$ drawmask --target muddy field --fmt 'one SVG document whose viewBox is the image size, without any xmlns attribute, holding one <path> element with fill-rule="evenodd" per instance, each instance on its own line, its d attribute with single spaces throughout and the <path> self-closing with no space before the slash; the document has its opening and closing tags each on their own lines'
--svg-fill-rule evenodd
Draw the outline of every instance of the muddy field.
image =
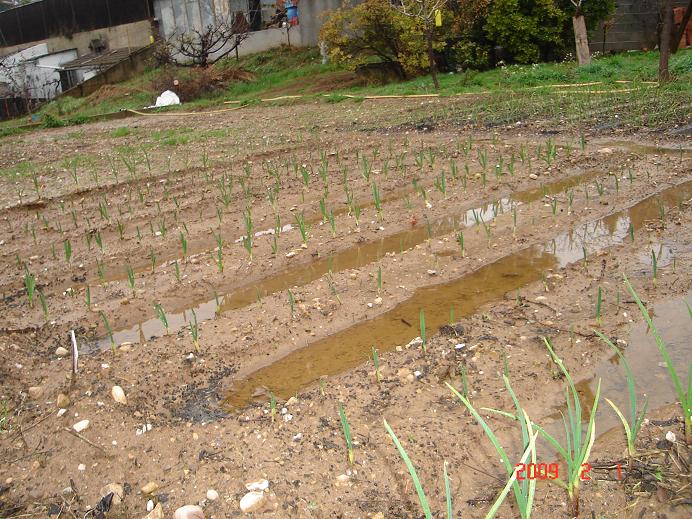
<svg viewBox="0 0 692 519">
<path fill-rule="evenodd" d="M 663 359 L 622 276 L 626 275 L 652 315 L 684 384 L 690 362 L 692 266 L 692 155 L 690 139 L 642 135 L 562 134 L 543 124 L 479 131 L 464 127 L 451 115 L 441 124 L 418 123 L 431 111 L 454 114 L 454 101 L 394 101 L 237 108 L 206 115 L 152 116 L 37 132 L 0 140 L 0 278 L 3 315 L 0 330 L 0 517 L 99 517 L 94 507 L 110 491 L 116 492 L 106 517 L 139 518 L 171 517 L 182 504 L 201 504 L 207 517 L 239 517 L 247 483 L 265 479 L 269 487 L 256 493 L 258 515 L 278 517 L 423 517 L 412 479 L 384 425 L 386 419 L 413 462 L 436 517 L 445 517 L 445 461 L 456 517 L 484 517 L 509 477 L 484 431 L 446 383 L 465 395 L 494 431 L 514 465 L 525 451 L 518 423 L 480 408 L 516 412 L 502 373 L 531 419 L 560 438 L 567 383 L 544 343 L 549 338 L 577 386 L 587 422 L 600 380 L 595 442 L 580 493 L 580 517 L 690 517 L 692 493 L 682 411 Z M 629 410 L 624 366 L 593 330 L 603 332 L 622 348 L 649 407 L 629 466 L 622 425 L 604 397 Z M 571 517 L 576 511 L 565 490 L 550 479 L 537 481 L 533 517 Z M 561 479 L 567 467 L 551 444 L 538 440 L 535 462 L 558 465 Z M 351 465 L 338 409 L 343 408 L 353 439 Z M 512 492 L 497 517 L 521 517 Z M 73 373 L 71 330 L 78 346 L 77 371 Z"/>
</svg>

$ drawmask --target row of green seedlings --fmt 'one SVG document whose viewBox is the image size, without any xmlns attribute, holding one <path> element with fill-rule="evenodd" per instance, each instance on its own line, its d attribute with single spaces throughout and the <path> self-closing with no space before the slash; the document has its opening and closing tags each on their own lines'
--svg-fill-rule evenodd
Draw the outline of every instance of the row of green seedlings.
<svg viewBox="0 0 692 519">
<path fill-rule="evenodd" d="M 507 452 L 490 426 L 470 402 L 466 378 L 462 380 L 462 392 L 458 391 L 452 384 L 446 383 L 451 392 L 461 401 L 481 427 L 498 454 L 509 478 L 485 517 L 489 519 L 495 516 L 503 502 L 511 492 L 514 497 L 519 515 L 522 519 L 527 519 L 531 517 L 535 494 L 536 480 L 530 478 L 517 481 L 518 471 L 529 461 L 536 466 L 536 437 L 541 436 L 557 451 L 567 467 L 567 478 L 560 478 L 558 472 L 554 473 L 556 483 L 565 489 L 569 499 L 572 516 L 579 516 L 580 488 L 585 468 L 590 466 L 588 462 L 596 435 L 596 415 L 600 399 L 601 383 L 599 379 L 593 403 L 585 415 L 574 380 L 548 338 L 544 338 L 544 343 L 551 358 L 567 382 L 565 397 L 567 411 L 563 418 L 565 436 L 563 441 L 530 419 L 511 386 L 506 358 L 502 380 L 516 409 L 514 413 L 492 408 L 480 409 L 519 423 L 523 451 L 518 462 L 513 464 Z M 637 397 L 633 373 L 622 351 L 602 332 L 593 331 L 617 354 L 625 370 L 629 400 L 629 414 L 628 418 L 610 399 L 605 398 L 622 423 L 627 443 L 628 470 L 631 470 L 637 452 L 636 445 L 637 436 L 644 421 L 647 408 L 646 396 L 641 404 Z M 651 331 L 674 384 L 677 398 L 683 410 L 686 443 L 692 445 L 692 368 L 688 374 L 687 387 L 683 386 L 664 343 L 647 310 L 625 275 L 624 282 Z M 432 519 L 433 513 L 415 468 L 405 449 L 385 419 L 384 428 L 392 439 L 410 474 L 424 515 L 428 519 Z M 339 414 L 347 449 L 347 459 L 350 464 L 354 464 L 355 454 L 351 430 L 343 406 L 339 406 Z M 450 519 L 454 516 L 450 484 L 446 460 L 443 465 L 443 477 L 445 489 L 446 516 Z M 372 348 L 378 383 L 381 379 L 377 350 Z M 686 302 L 690 319 L 692 319 L 692 307 Z M 424 315 L 421 311 L 421 330 L 424 331 Z M 588 417 L 587 426 L 583 427 L 584 417 Z M 423 352 L 427 341 L 423 339 Z"/>
<path fill-rule="evenodd" d="M 252 218 L 249 208 L 244 213 L 247 235 L 243 237 L 243 243 L 252 258 L 252 241 L 253 237 Z M 27 294 L 31 308 L 34 304 L 35 278 L 23 263 L 25 273 L 24 277 Z M 220 272 L 223 273 L 223 238 L 216 234 L 217 245 L 216 254 L 212 256 L 218 266 Z M 658 255 L 652 248 L 651 254 L 652 260 L 652 275 L 654 287 L 658 278 L 658 258 L 662 252 L 661 248 Z M 307 243 L 307 231 L 309 227 L 305 222 L 304 215 L 300 214 L 295 216 L 304 243 Z M 599 326 L 602 320 L 603 292 L 599 286 L 596 303 L 596 319 Z M 127 264 L 126 269 L 127 280 L 134 297 L 135 293 L 135 273 L 131 265 Z M 188 258 L 188 243 L 185 234 L 181 231 L 179 235 L 182 253 L 183 262 Z M 49 318 L 48 309 L 44 293 L 39 290 L 38 299 L 41 304 L 46 322 Z M 102 261 L 97 260 L 97 269 L 101 282 L 105 282 L 105 267 Z M 465 256 L 464 236 L 462 231 L 455 236 L 460 247 L 462 257 Z M 176 258 L 173 263 L 175 279 L 180 283 L 181 277 L 180 266 Z M 489 228 L 474 209 L 473 214 L 477 225 L 482 222 L 490 240 Z M 333 294 L 340 300 L 330 271 L 328 281 Z M 91 289 L 87 285 L 85 296 L 87 308 L 91 309 Z M 64 242 L 66 260 L 70 262 L 71 252 L 71 246 L 69 241 Z M 151 268 L 153 273 L 156 264 L 156 255 L 152 247 L 150 251 Z M 663 203 L 659 200 L 660 219 L 665 219 L 665 209 Z M 513 207 L 513 232 L 516 236 L 516 207 Z M 585 269 L 588 263 L 586 247 L 583 247 L 584 258 L 583 262 Z M 378 295 L 381 290 L 381 267 L 378 271 Z M 630 223 L 629 233 L 631 240 L 634 241 L 634 230 Z M 275 235 L 281 232 L 280 221 L 277 220 Z M 544 284 L 547 292 L 549 286 L 544 278 Z M 294 315 L 294 306 L 291 304 L 291 314 Z M 673 258 L 673 271 L 675 271 L 675 258 Z M 617 307 L 619 308 L 620 291 L 618 297 Z M 495 217 L 498 212 L 494 205 Z M 70 291 L 69 295 L 74 295 L 74 291 Z M 289 304 L 292 299 L 289 294 Z M 431 234 L 429 226 L 429 239 Z M 424 330 L 422 325 L 422 335 Z"/>
<path fill-rule="evenodd" d="M 251 215 L 248 208 L 244 214 L 245 225 L 247 234 L 242 241 L 252 261 L 253 231 Z M 343 168 L 346 194 L 349 212 L 355 216 L 357 226 L 359 224 L 360 208 L 353 200 L 352 192 L 348 187 L 345 167 Z M 232 188 L 232 177 L 228 180 L 225 174 L 219 182 L 220 197 L 227 208 L 230 201 L 230 192 Z M 323 217 L 323 221 L 329 221 L 332 230 L 332 234 L 336 236 L 336 229 L 333 211 L 326 212 L 324 197 L 320 201 L 320 207 Z M 372 186 L 373 200 L 379 219 L 382 215 L 382 207 L 379 187 L 373 181 Z M 99 230 L 94 235 L 89 230 L 86 234 L 87 248 L 91 251 L 93 239 L 103 252 L 103 241 Z M 165 218 L 161 218 L 158 223 L 158 229 L 154 230 L 153 223 L 149 222 L 150 229 L 153 236 L 166 236 L 167 230 Z M 299 227 L 303 241 L 306 245 L 308 235 L 303 212 L 295 217 Z M 102 218 L 108 222 L 112 221 L 108 209 L 109 202 L 104 198 L 99 204 L 99 211 Z M 122 160 L 127 165 L 133 180 L 136 180 L 136 158 L 123 156 Z M 321 152 L 322 161 L 319 170 L 327 187 L 327 180 L 328 164 L 325 152 Z M 446 197 L 446 178 L 444 170 L 435 180 L 435 185 Z M 363 177 L 368 180 L 372 168 L 365 155 L 362 155 Z M 68 263 L 72 254 L 72 248 L 69 239 L 65 239 L 62 243 Z M 217 255 L 215 260 L 221 272 L 223 268 L 222 253 L 222 244 L 217 249 Z M 416 162 L 422 170 L 425 155 L 422 145 Z M 427 155 L 430 166 L 434 165 L 435 155 L 433 148 L 428 148 Z M 414 190 L 420 191 L 423 199 L 427 202 L 425 189 L 417 187 L 417 178 L 413 179 Z M 118 218 L 117 225 L 120 240 L 124 239 L 124 225 Z M 470 138 L 463 146 L 459 146 L 467 155 L 472 146 L 472 139 Z M 552 156 L 556 147 L 549 140 L 546 146 L 548 156 Z M 276 255 L 277 247 L 277 232 L 273 234 L 272 251 Z M 452 178 L 456 179 L 457 166 L 454 162 L 450 161 Z M 479 149 L 479 155 L 482 164 L 487 160 L 487 152 Z M 244 167 L 246 180 L 250 177 L 251 171 L 250 167 L 247 163 Z M 276 198 L 272 198 L 272 193 L 277 191 L 269 189 L 269 194 L 272 205 L 276 208 Z M 303 165 L 301 169 L 304 180 L 308 180 L 307 168 Z M 70 165 L 76 176 L 77 159 L 73 159 Z M 144 147 L 143 151 L 150 173 L 151 163 Z M 245 188 L 246 184 L 241 178 L 240 183 L 247 197 L 251 193 Z M 217 213 L 220 225 L 222 221 L 222 212 L 217 207 Z M 524 160 L 526 148 L 522 145 L 520 156 Z M 205 171 L 208 163 L 204 154 L 202 163 Z M 142 234 L 137 226 L 137 239 L 142 240 Z M 279 216 L 277 212 L 277 230 L 281 228 Z M 112 159 L 112 168 L 117 178 L 117 170 Z M 156 255 L 151 248 L 150 257 L 153 261 Z M 378 156 L 379 148 L 373 151 L 374 159 Z M 502 158 L 496 171 L 501 171 Z M 72 214 L 76 226 L 76 215 L 73 209 Z M 87 219 L 87 228 L 92 229 L 91 223 Z M 143 195 L 140 189 L 140 201 L 144 202 Z M 52 247 L 54 259 L 56 257 L 54 244 Z M 158 212 L 161 216 L 160 206 L 157 201 Z M 132 206 L 128 203 L 130 214 L 132 214 Z M 540 145 L 537 149 L 537 155 L 540 156 Z M 187 232 L 187 224 L 182 224 Z M 464 188 L 466 184 L 466 174 L 464 180 Z M 164 191 L 168 184 L 164 182 Z M 60 204 L 64 213 L 64 204 Z M 164 200 L 168 194 L 164 192 Z M 178 224 L 176 210 L 175 219 Z M 401 159 L 398 164 L 404 164 Z M 297 169 L 296 161 L 293 166 Z M 277 190 L 281 183 L 277 183 Z M 122 209 L 119 207 L 122 217 Z"/>
</svg>

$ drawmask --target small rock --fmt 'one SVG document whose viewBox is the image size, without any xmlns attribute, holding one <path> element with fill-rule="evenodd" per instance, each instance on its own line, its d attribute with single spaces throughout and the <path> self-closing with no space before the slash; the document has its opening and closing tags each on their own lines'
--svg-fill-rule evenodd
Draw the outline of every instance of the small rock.
<svg viewBox="0 0 692 519">
<path fill-rule="evenodd" d="M 127 404 L 127 400 L 126 396 L 122 387 L 116 385 L 112 387 L 112 389 L 111 394 L 113 399 L 118 403 L 125 405 Z"/>
<path fill-rule="evenodd" d="M 598 153 L 605 154 L 612 154 L 613 152 L 613 150 L 611 148 L 605 147 L 598 150 Z"/>
<path fill-rule="evenodd" d="M 146 519 L 164 519 L 164 514 L 163 509 L 161 503 L 157 503 L 156 505 L 145 518 Z"/>
<path fill-rule="evenodd" d="M 174 519 L 205 519 L 204 513 L 202 508 L 196 505 L 186 505 L 177 509 L 174 514 Z"/>
<path fill-rule="evenodd" d="M 65 348 L 61 346 L 62 347 L 58 347 L 55 351 L 56 356 L 61 357 L 66 357 L 69 353 L 69 351 Z"/>
<path fill-rule="evenodd" d="M 294 405 L 298 403 L 298 399 L 294 396 L 292 396 L 286 401 L 285 406 L 289 406 Z"/>
<path fill-rule="evenodd" d="M 217 491 L 213 489 L 209 489 L 206 494 L 206 498 L 210 501 L 216 501 L 219 497 L 219 495 Z"/>
<path fill-rule="evenodd" d="M 30 397 L 34 400 L 36 400 L 40 399 L 43 395 L 43 388 L 39 386 L 33 386 L 28 388 L 28 393 Z"/>
<path fill-rule="evenodd" d="M 146 495 L 153 494 L 157 490 L 159 489 L 159 485 L 155 482 L 151 481 L 146 484 L 140 488 L 141 492 Z"/>
<path fill-rule="evenodd" d="M 73 425 L 73 429 L 78 433 L 79 433 L 85 430 L 89 427 L 90 423 L 89 419 L 85 419 L 80 421 Z"/>
<path fill-rule="evenodd" d="M 151 499 L 147 501 L 146 508 L 147 512 L 151 512 L 154 508 L 154 503 Z"/>
<path fill-rule="evenodd" d="M 533 180 L 537 180 L 538 178 L 538 177 L 535 173 L 531 173 L 529 176 L 529 178 Z"/>
<path fill-rule="evenodd" d="M 408 343 L 407 347 L 415 347 L 419 346 L 423 344 L 421 337 L 416 337 Z"/>
<path fill-rule="evenodd" d="M 285 256 L 287 257 L 285 258 L 291 258 L 295 256 L 297 254 L 293 251 L 288 252 Z"/>
<path fill-rule="evenodd" d="M 435 276 L 437 275 L 437 271 L 436 270 L 428 269 L 427 272 L 428 275 L 431 276 Z"/>
<path fill-rule="evenodd" d="M 665 436 L 666 440 L 667 440 L 672 443 L 675 443 L 676 439 L 676 436 L 674 432 L 670 431 L 668 431 Z"/>
<path fill-rule="evenodd" d="M 343 484 L 347 483 L 350 479 L 350 476 L 346 474 L 342 474 L 336 477 L 337 483 L 338 484 Z"/>
<path fill-rule="evenodd" d="M 248 513 L 256 511 L 262 508 L 266 502 L 266 496 L 264 492 L 258 491 L 251 491 L 244 495 L 239 504 L 240 508 L 243 513 Z"/>
<path fill-rule="evenodd" d="M 113 493 L 113 497 L 111 503 L 112 506 L 119 505 L 122 501 L 124 494 L 124 490 L 122 485 L 115 483 L 111 483 L 101 488 L 99 492 L 100 496 L 104 497 L 110 493 Z"/>
<path fill-rule="evenodd" d="M 62 409 L 59 409 L 57 415 L 58 417 L 62 417 L 67 411 L 68 410 L 64 408 L 60 408 Z"/>
<path fill-rule="evenodd" d="M 258 479 L 260 480 L 253 481 L 245 484 L 245 487 L 250 491 L 263 491 L 269 489 L 269 481 L 265 479 Z"/>
<path fill-rule="evenodd" d="M 383 300 L 382 299 L 381 297 L 377 297 L 374 299 L 374 303 L 377 305 L 382 305 Z"/>
<path fill-rule="evenodd" d="M 85 471 L 86 469 L 86 465 L 84 464 L 79 464 L 78 466 L 78 470 L 81 471 Z"/>
</svg>

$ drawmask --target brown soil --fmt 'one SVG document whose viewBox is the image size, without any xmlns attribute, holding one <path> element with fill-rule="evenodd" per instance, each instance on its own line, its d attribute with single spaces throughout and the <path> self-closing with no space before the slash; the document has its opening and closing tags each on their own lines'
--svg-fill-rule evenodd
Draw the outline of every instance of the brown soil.
<svg viewBox="0 0 692 519">
<path fill-rule="evenodd" d="M 581 483 L 581 517 L 689 517 L 691 493 L 685 481 L 689 459 L 674 393 L 651 337 L 640 330 L 641 316 L 621 280 L 625 272 L 651 311 L 663 308 L 677 316 L 660 324 L 685 378 L 692 326 L 682 299 L 690 296 L 692 171 L 688 142 L 613 141 L 609 136 L 590 137 L 583 151 L 575 135 L 542 136 L 538 127 L 481 134 L 449 126 L 422 129 L 411 123 L 431 106 L 425 101 L 393 101 L 248 108 L 223 114 L 129 119 L 131 134 L 116 139 L 112 133 L 123 121 L 92 124 L 80 132 L 68 129 L 47 130 L 0 141 L 2 235 L 0 261 L 3 320 L 0 331 L 0 516 L 81 516 L 101 498 L 104 485 L 121 483 L 127 495 L 106 517 L 145 517 L 148 498 L 161 503 L 168 518 L 179 505 L 203 503 L 207 517 L 237 517 L 246 482 L 265 477 L 270 483 L 265 515 L 277 517 L 418 517 L 422 515 L 406 468 L 382 424 L 385 417 L 413 460 L 434 511 L 444 511 L 443 462 L 447 462 L 457 515 L 483 518 L 508 477 L 485 434 L 443 382 L 462 388 L 458 367 L 465 367 L 473 406 L 514 410 L 501 376 L 506 362 L 514 391 L 532 419 L 557 433 L 566 385 L 541 340 L 550 337 L 589 407 L 597 376 L 603 376 L 602 394 L 627 409 L 622 371 L 607 370 L 612 353 L 592 329 L 629 343 L 650 341 L 636 364 L 637 385 L 653 401 L 638 441 L 638 460 L 624 481 L 617 479 L 616 464 L 626 467 L 624 434 L 604 400 L 599 405 L 591 482 Z M 539 481 L 533 517 L 570 517 L 567 494 L 553 482 Z M 507 419 L 491 416 L 488 421 L 514 461 L 521 457 L 519 430 Z M 246 233 L 244 209 L 250 207 L 255 233 L 291 223 L 291 230 L 254 237 L 251 260 L 239 239 Z M 349 467 L 337 406 L 343 405 L 355 440 L 355 464 Z M 81 352 L 77 376 L 71 376 L 71 360 L 56 356 L 56 347 L 70 348 L 69 332 L 74 329 Z M 425 354 L 416 343 L 421 308 L 425 312 L 428 340 Z M 561 462 L 549 445 L 540 443 L 538 462 Z M 191 308 L 200 324 L 198 352 L 190 337 Z M 511 493 L 497 517 L 519 517 Z M 379 352 L 382 380 L 378 384 L 370 354 L 373 345 Z M 335 232 L 322 218 L 318 201 L 334 212 Z M 25 286 L 27 271 L 38 285 L 31 307 Z M 346 204 L 345 187 L 361 210 L 358 223 Z M 652 283 L 651 250 L 660 251 L 656 284 Z M 299 214 L 310 224 L 305 247 L 298 229 Z M 122 386 L 128 404 L 113 402 L 112 386 Z M 600 320 L 594 313 L 599 286 L 605 295 Z M 156 302 L 166 311 L 168 334 L 153 308 Z M 71 400 L 60 417 L 56 403 L 61 392 Z M 152 480 L 159 486 L 152 496 L 142 495 L 141 487 Z M 279 412 L 272 422 L 269 394 L 276 394 Z M 383 203 L 379 215 L 373 201 L 373 182 Z M 73 435 L 72 426 L 87 418 L 88 429 Z M 281 188 L 273 205 L 266 194 L 277 184 Z M 209 502 L 204 495 L 213 487 L 221 498 Z M 222 240 L 223 272 L 218 264 L 218 240 Z M 128 266 L 136 276 L 134 290 L 128 285 Z M 326 180 L 321 179 L 322 157 L 329 164 Z M 75 182 L 69 161 L 78 157 Z M 663 441 L 668 431 L 677 435 L 674 443 Z M 114 353 L 103 316 L 113 332 Z M 436 108 L 459 100 L 436 100 Z M 557 142 L 554 158 L 546 151 Z"/>
</svg>

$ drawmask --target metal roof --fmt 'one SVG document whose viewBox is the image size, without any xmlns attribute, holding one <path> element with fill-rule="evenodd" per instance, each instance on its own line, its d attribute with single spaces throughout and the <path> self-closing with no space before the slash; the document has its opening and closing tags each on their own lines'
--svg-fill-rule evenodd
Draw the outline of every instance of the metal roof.
<svg viewBox="0 0 692 519">
<path fill-rule="evenodd" d="M 86 68 L 96 68 L 103 69 L 114 65 L 124 60 L 142 47 L 129 47 L 131 48 L 116 49 L 110 50 L 100 53 L 92 53 L 84 55 L 76 59 L 63 64 L 62 68 L 66 70 L 70 70 Z"/>
</svg>

